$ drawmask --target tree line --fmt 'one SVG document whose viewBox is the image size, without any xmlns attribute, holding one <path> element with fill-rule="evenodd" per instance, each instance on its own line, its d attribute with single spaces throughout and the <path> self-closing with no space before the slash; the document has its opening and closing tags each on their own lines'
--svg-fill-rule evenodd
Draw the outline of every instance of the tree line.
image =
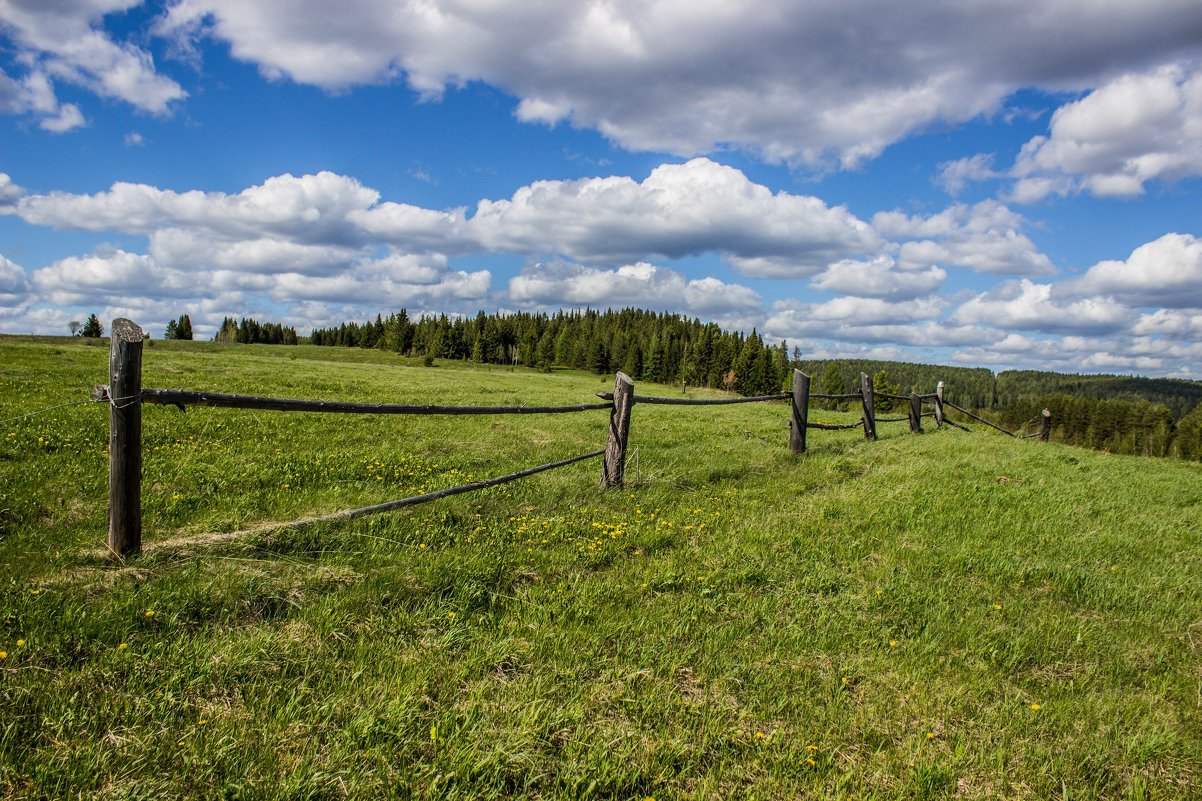
<svg viewBox="0 0 1202 801">
<path fill-rule="evenodd" d="M 246 318 L 236 321 L 231 317 L 225 317 L 221 325 L 214 336 L 214 341 L 227 344 L 273 344 L 296 345 L 299 341 L 295 328 L 272 322 L 261 323 L 251 318 Z"/>
<path fill-rule="evenodd" d="M 630 308 L 617 311 L 582 310 L 560 311 L 554 314 L 521 312 L 471 317 L 425 316 L 413 321 L 405 310 L 364 323 L 348 322 L 336 327 L 313 330 L 309 342 L 314 345 L 377 348 L 412 356 L 475 361 L 479 363 L 517 365 L 546 370 L 561 366 L 606 374 L 621 370 L 636 380 L 720 388 L 751 396 L 776 393 L 791 382 L 792 362 L 787 343 L 769 346 L 755 330 L 748 334 L 724 331 L 717 325 L 667 312 L 658 313 Z"/>
</svg>

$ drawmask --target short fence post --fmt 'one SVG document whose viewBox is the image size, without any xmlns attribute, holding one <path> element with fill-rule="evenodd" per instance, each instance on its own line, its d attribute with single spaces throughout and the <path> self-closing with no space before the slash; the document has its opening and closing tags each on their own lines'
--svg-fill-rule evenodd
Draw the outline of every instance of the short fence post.
<svg viewBox="0 0 1202 801">
<path fill-rule="evenodd" d="M 620 370 L 616 375 L 608 437 L 603 460 L 601 488 L 622 487 L 631 411 L 633 404 L 634 385 L 631 379 Z"/>
<path fill-rule="evenodd" d="M 806 449 L 806 428 L 807 424 L 810 377 L 798 369 L 794 369 L 792 391 L 789 447 L 792 454 L 804 453 Z"/>
<path fill-rule="evenodd" d="M 911 433 L 922 433 L 921 420 L 921 399 L 916 391 L 912 391 L 910 399 L 909 414 L 909 425 Z"/>
<path fill-rule="evenodd" d="M 937 428 L 943 426 L 944 416 L 944 410 L 943 406 L 944 382 L 940 380 L 937 384 L 934 407 L 935 419 Z"/>
<path fill-rule="evenodd" d="M 1049 441 L 1052 425 L 1052 416 L 1050 410 L 1046 409 L 1042 409 L 1041 427 L 1039 433 L 1039 439 L 1044 442 Z"/>
<path fill-rule="evenodd" d="M 121 558 L 138 553 L 141 547 L 141 512 L 140 497 L 141 463 L 141 366 L 143 331 L 138 325 L 125 318 L 117 318 L 111 323 L 109 389 L 110 415 L 109 461 L 110 465 L 110 503 L 108 547 L 115 556 Z"/>
<path fill-rule="evenodd" d="M 863 425 L 866 438 L 875 440 L 877 437 L 875 424 L 873 388 L 872 383 L 867 374 L 862 372 L 861 375 L 861 391 L 863 411 Z"/>
</svg>

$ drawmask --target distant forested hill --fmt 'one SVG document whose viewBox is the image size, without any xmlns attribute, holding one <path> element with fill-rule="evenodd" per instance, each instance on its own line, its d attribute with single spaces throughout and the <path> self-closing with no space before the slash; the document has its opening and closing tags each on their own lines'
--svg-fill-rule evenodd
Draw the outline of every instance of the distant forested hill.
<svg viewBox="0 0 1202 801">
<path fill-rule="evenodd" d="M 1034 398 L 1056 395 L 1068 395 L 1087 400 L 1107 400 L 1144 401 L 1165 406 L 1175 420 L 1180 420 L 1202 401 L 1202 382 L 1181 379 L 1110 375 L 1085 375 L 1035 371 L 1004 371 L 998 374 L 995 406 L 1003 408 Z"/>
</svg>

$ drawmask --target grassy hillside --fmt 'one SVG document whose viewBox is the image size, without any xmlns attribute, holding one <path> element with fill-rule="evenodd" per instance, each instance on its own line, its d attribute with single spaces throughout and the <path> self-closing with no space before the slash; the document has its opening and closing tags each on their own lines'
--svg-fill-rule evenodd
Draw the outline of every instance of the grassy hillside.
<svg viewBox="0 0 1202 801">
<path fill-rule="evenodd" d="M 13 420 L 26 412 L 81 400 L 106 377 L 107 347 L 78 341 L 0 337 L 0 795 L 8 797 L 455 798 L 1146 798 L 1202 795 L 1202 465 L 1106 454 L 949 429 L 913 436 L 894 423 L 872 444 L 856 432 L 811 431 L 805 457 L 788 455 L 785 405 L 634 409 L 628 489 L 600 493 L 596 460 L 493 489 L 352 523 L 221 537 L 213 535 L 405 496 L 597 449 L 605 443 L 606 413 L 540 417 L 362 417 L 146 407 L 145 555 L 121 567 L 105 561 L 107 408 L 86 403 Z M 145 385 L 388 402 L 581 403 L 612 382 L 591 375 L 421 364 L 374 351 L 156 342 L 145 351 Z M 680 392 L 640 385 L 641 394 Z"/>
</svg>

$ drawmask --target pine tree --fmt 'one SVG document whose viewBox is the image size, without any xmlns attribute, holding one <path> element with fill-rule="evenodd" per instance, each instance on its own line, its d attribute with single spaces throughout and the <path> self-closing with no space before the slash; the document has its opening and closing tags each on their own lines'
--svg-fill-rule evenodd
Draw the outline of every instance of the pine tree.
<svg viewBox="0 0 1202 801">
<path fill-rule="evenodd" d="M 183 340 L 193 340 L 193 331 L 189 314 L 182 314 L 179 319 L 176 326 L 176 338 Z"/>
<path fill-rule="evenodd" d="M 95 313 L 89 315 L 80 332 L 81 336 L 87 338 L 101 338 L 104 334 L 104 329 Z"/>
</svg>

